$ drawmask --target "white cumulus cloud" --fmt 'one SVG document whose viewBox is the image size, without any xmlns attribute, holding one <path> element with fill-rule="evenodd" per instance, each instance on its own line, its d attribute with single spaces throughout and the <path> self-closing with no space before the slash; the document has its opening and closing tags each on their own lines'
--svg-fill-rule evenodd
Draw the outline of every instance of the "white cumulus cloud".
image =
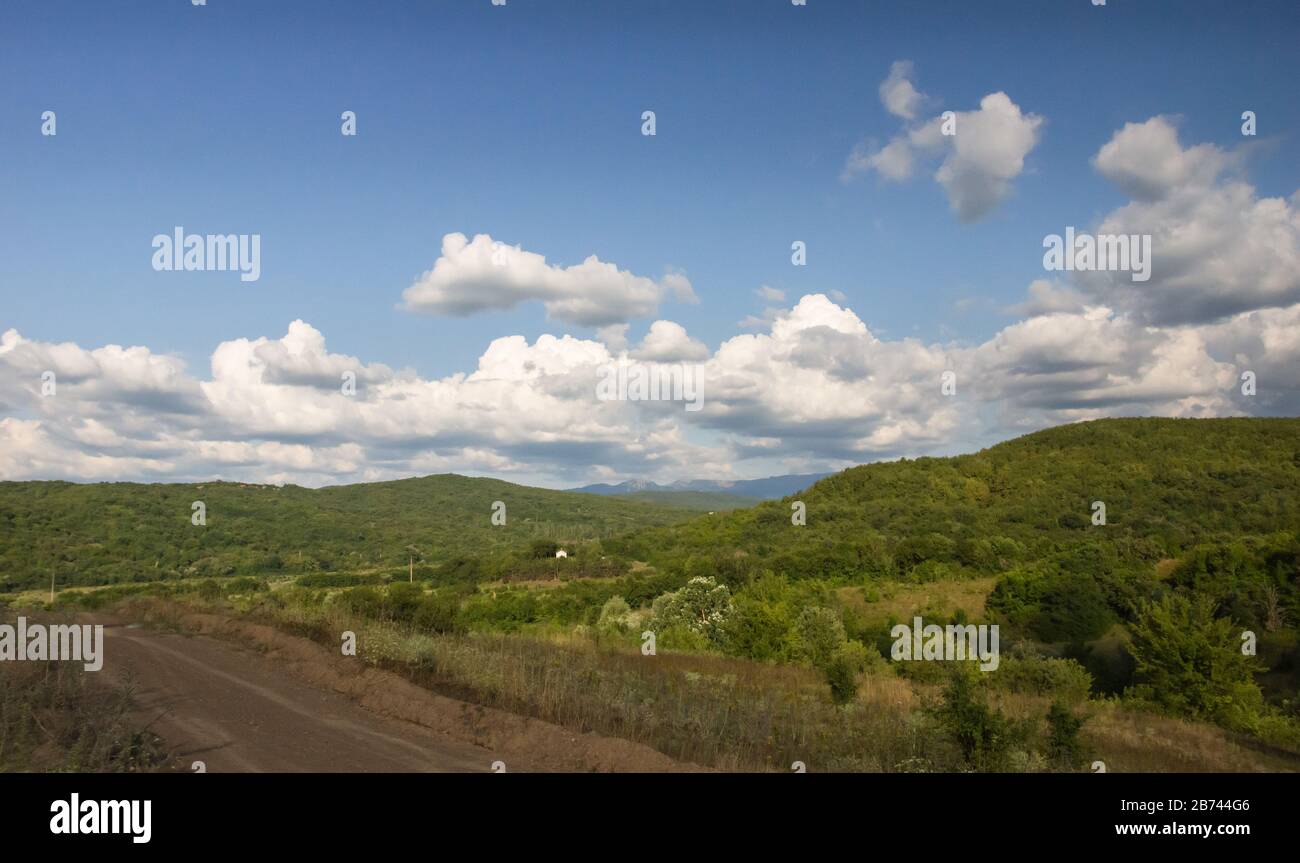
<svg viewBox="0 0 1300 863">
<path fill-rule="evenodd" d="M 527 301 L 541 301 L 549 317 L 584 326 L 602 327 L 655 314 L 659 304 L 669 296 L 686 303 L 697 301 L 688 277 L 672 271 L 657 280 L 631 273 L 593 255 L 578 264 L 566 267 L 548 264 L 543 255 L 493 240 L 488 234 L 478 234 L 471 240 L 459 232 L 443 236 L 440 258 L 403 293 L 403 306 L 408 310 L 440 315 L 465 316 L 492 310 L 505 310 Z"/>
</svg>

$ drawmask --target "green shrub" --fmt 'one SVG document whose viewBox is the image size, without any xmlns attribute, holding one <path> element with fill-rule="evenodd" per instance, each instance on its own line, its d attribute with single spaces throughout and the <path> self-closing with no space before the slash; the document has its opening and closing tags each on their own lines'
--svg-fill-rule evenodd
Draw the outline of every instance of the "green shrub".
<svg viewBox="0 0 1300 863">
<path fill-rule="evenodd" d="M 680 624 L 676 624 L 665 627 L 651 630 L 655 635 L 656 650 L 671 650 L 685 652 L 706 652 L 712 648 L 712 644 L 706 636 L 687 626 Z"/>
<path fill-rule="evenodd" d="M 839 616 L 833 609 L 822 607 L 811 607 L 803 609 L 795 624 L 801 656 L 814 667 L 824 669 L 846 641 L 845 631 Z"/>
<path fill-rule="evenodd" d="M 621 632 L 627 630 L 631 608 L 623 597 L 615 596 L 606 601 L 601 608 L 597 622 L 597 629 L 603 632 Z"/>
<path fill-rule="evenodd" d="M 377 589 L 370 587 L 356 587 L 340 593 L 334 600 L 344 609 L 359 616 L 377 620 L 381 614 L 383 606 L 383 598 Z"/>
<path fill-rule="evenodd" d="M 323 588 L 352 587 L 375 582 L 375 578 L 350 573 L 318 572 L 301 575 L 294 581 L 297 585 L 310 588 Z"/>
<path fill-rule="evenodd" d="M 1262 707 L 1262 694 L 1252 678 L 1257 665 L 1254 657 L 1243 655 L 1240 629 L 1228 618 L 1215 618 L 1212 602 L 1203 596 L 1191 600 L 1171 593 L 1158 602 L 1144 603 L 1131 627 L 1132 640 L 1130 648 L 1136 662 L 1134 694 L 1140 698 L 1158 704 L 1172 713 L 1215 721 L 1229 728 L 1246 729 Z"/>
<path fill-rule="evenodd" d="M 1069 703 L 1076 703 L 1086 700 L 1092 687 L 1092 675 L 1076 660 L 1033 656 L 1020 657 L 1002 656 L 997 670 L 989 675 L 991 685 L 999 689 L 1012 692 L 1046 696 Z"/>
<path fill-rule="evenodd" d="M 733 655 L 761 661 L 777 661 L 789 659 L 794 651 L 792 629 L 787 606 L 783 603 L 763 601 L 747 596 L 737 598 L 726 625 L 725 644 L 727 652 Z"/>
<path fill-rule="evenodd" d="M 997 710 L 989 707 L 980 672 L 969 663 L 956 663 L 943 692 L 941 704 L 927 708 L 928 715 L 935 719 L 946 734 L 957 746 L 965 765 L 978 772 L 998 771 L 1006 767 L 1013 746 L 1024 737 L 1023 731 Z"/>
<path fill-rule="evenodd" d="M 459 619 L 459 602 L 453 595 L 436 595 L 422 598 L 414 613 L 412 622 L 417 629 L 441 634 L 456 633 L 462 630 Z"/>
<path fill-rule="evenodd" d="M 387 588 L 382 616 L 388 619 L 399 622 L 412 622 L 418 610 L 423 606 L 425 598 L 424 588 L 420 585 L 403 582 L 391 583 Z"/>
<path fill-rule="evenodd" d="M 1050 764 L 1057 769 L 1071 771 L 1076 770 L 1089 760 L 1079 736 L 1085 720 L 1059 702 L 1054 702 L 1047 715 L 1049 730 L 1046 755 Z"/>
<path fill-rule="evenodd" d="M 1047 642 L 1083 642 L 1099 638 L 1116 621 L 1105 594 L 1092 575 L 1039 569 L 1030 569 L 1010 573 L 1001 578 L 988 598 L 987 608 L 1014 626 L 1026 630 L 1039 640 Z"/>
<path fill-rule="evenodd" d="M 837 653 L 824 665 L 823 672 L 829 686 L 832 699 L 836 704 L 841 705 L 847 704 L 855 700 L 857 693 L 857 671 L 854 666 L 854 659 L 842 651 Z"/>
</svg>

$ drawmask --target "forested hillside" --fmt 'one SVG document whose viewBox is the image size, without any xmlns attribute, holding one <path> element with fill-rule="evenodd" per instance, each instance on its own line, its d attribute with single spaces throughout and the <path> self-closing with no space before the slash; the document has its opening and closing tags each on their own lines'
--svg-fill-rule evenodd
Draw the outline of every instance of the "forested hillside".
<svg viewBox="0 0 1300 863">
<path fill-rule="evenodd" d="M 218 482 L 195 484 L 0 482 L 0 592 L 48 584 L 52 573 L 60 586 L 100 584 L 190 576 L 259 575 L 407 566 L 410 554 L 427 563 L 518 547 L 540 539 L 567 543 L 681 521 L 695 515 L 691 510 L 648 502 L 532 488 L 490 479 L 442 475 L 416 479 L 315 489 Z M 206 506 L 206 526 L 192 525 L 192 504 L 199 500 Z M 505 503 L 506 525 L 492 524 L 493 502 Z"/>
<path fill-rule="evenodd" d="M 806 526 L 792 525 L 794 497 L 643 533 L 628 540 L 626 554 L 665 562 L 704 557 L 723 576 L 733 569 L 769 568 L 788 577 L 896 577 L 926 581 L 958 575 L 963 570 L 992 573 L 1065 553 L 1094 555 L 1101 561 L 1154 561 L 1179 555 L 1200 543 L 1300 529 L 1300 419 L 1236 419 L 1184 420 L 1144 418 L 1093 421 L 1045 430 L 968 455 L 951 458 L 924 458 L 859 466 L 824 479 L 797 497 L 806 508 Z M 1104 504 L 1105 524 L 1094 524 L 1095 502 Z"/>
</svg>

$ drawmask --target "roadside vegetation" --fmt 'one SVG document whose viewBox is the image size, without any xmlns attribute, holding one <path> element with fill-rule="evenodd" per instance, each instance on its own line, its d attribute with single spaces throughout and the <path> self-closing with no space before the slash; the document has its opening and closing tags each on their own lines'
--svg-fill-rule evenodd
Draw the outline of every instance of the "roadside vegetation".
<svg viewBox="0 0 1300 863">
<path fill-rule="evenodd" d="M 170 761 L 163 742 L 144 727 L 134 712 L 129 688 L 111 687 L 91 680 L 80 664 L 67 662 L 0 662 L 0 772 L 150 772 L 168 768 Z"/>
</svg>

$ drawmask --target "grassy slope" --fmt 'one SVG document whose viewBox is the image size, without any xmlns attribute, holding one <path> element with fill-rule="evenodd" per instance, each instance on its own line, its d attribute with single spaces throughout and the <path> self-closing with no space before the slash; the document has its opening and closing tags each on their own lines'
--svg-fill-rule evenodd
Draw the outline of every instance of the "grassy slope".
<svg viewBox="0 0 1300 863">
<path fill-rule="evenodd" d="M 693 516 L 690 509 L 622 498 L 544 490 L 488 479 L 441 475 L 409 480 L 314 489 L 297 487 L 247 486 L 238 483 L 166 484 L 27 482 L 0 482 L 0 591 L 47 585 L 53 570 L 61 586 L 116 582 L 179 575 L 217 575 L 406 565 L 406 546 L 414 544 L 429 561 L 518 547 L 538 538 L 572 541 L 677 522 Z M 191 525 L 191 502 L 202 500 L 207 506 L 207 527 Z M 506 526 L 491 525 L 493 501 L 506 503 Z"/>
</svg>

